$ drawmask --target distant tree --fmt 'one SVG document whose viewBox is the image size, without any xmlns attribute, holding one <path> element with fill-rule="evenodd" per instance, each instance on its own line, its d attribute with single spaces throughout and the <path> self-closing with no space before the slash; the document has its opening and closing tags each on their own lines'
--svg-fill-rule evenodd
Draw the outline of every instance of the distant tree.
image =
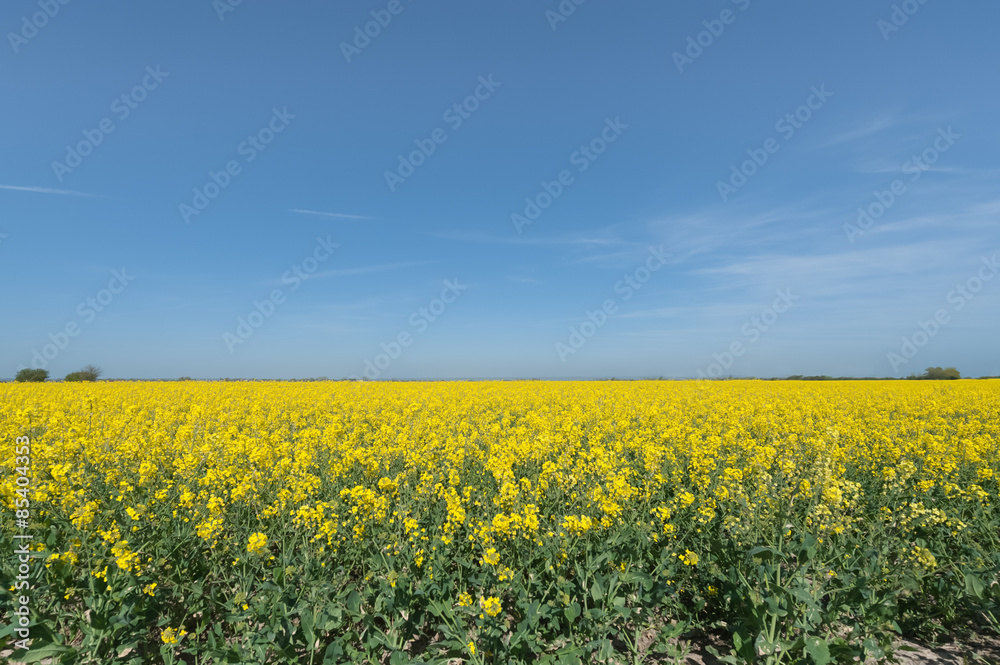
<svg viewBox="0 0 1000 665">
<path fill-rule="evenodd" d="M 42 382 L 46 381 L 49 375 L 48 371 L 43 369 L 26 369 L 19 370 L 15 378 L 15 381 L 20 382 Z"/>
<path fill-rule="evenodd" d="M 923 376 L 917 377 L 921 379 L 934 380 L 951 380 L 960 379 L 960 372 L 955 368 L 951 367 L 942 369 L 941 367 L 928 367 Z"/>
<path fill-rule="evenodd" d="M 187 376 L 183 376 L 178 379 L 178 381 L 191 381 L 192 379 L 192 378 Z"/>
<path fill-rule="evenodd" d="M 89 365 L 79 371 L 70 373 L 64 379 L 64 381 L 71 382 L 76 382 L 85 381 L 90 382 L 97 381 L 98 377 L 102 374 L 102 370 L 94 365 Z"/>
</svg>

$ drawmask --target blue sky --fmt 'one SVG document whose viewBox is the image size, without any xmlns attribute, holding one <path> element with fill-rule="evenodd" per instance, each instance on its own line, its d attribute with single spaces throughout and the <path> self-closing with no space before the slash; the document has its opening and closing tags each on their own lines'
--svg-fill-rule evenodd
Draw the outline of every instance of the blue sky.
<svg viewBox="0 0 1000 665">
<path fill-rule="evenodd" d="M 996 2 L 910 2 L 766 3 L 756 0 L 668 3 L 556 2 L 254 2 L 100 3 L 12 0 L 0 11 L 3 158 L 0 162 L 0 377 L 43 363 L 55 378 L 94 362 L 110 377 L 341 377 L 365 374 L 379 378 L 859 375 L 906 376 L 930 366 L 956 366 L 966 375 L 999 375 L 1000 280 L 991 261 L 1000 251 L 1000 133 L 1000 49 L 994 35 L 1000 12 Z"/>
</svg>

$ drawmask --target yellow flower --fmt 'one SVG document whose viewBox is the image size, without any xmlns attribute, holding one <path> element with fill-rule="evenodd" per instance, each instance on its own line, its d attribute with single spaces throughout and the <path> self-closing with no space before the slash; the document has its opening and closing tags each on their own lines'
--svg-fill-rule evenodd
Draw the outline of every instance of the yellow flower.
<svg viewBox="0 0 1000 665">
<path fill-rule="evenodd" d="M 257 555 L 266 551 L 268 543 L 268 539 L 265 534 L 258 532 L 251 535 L 248 540 L 247 549 L 248 553 Z"/>
<path fill-rule="evenodd" d="M 912 548 L 911 559 L 917 567 L 925 571 L 933 570 L 937 566 L 936 557 L 928 549 L 917 546 Z"/>
<path fill-rule="evenodd" d="M 154 582 L 143 587 L 143 593 L 147 594 L 151 597 L 155 595 L 154 591 L 158 585 Z"/>
<path fill-rule="evenodd" d="M 222 518 L 212 518 L 199 523 L 196 527 L 196 532 L 199 537 L 206 541 L 211 542 L 213 547 L 217 538 L 221 533 L 222 529 Z"/>
<path fill-rule="evenodd" d="M 212 496 L 206 505 L 209 510 L 211 514 L 216 515 L 221 512 L 224 506 L 224 502 L 218 497 Z"/>
<path fill-rule="evenodd" d="M 698 564 L 699 560 L 699 556 L 695 553 L 685 549 L 685 553 L 677 556 L 685 565 L 694 566 Z"/>
<path fill-rule="evenodd" d="M 112 555 L 116 557 L 116 565 L 121 569 L 128 572 L 139 567 L 139 556 L 130 550 L 128 540 L 121 540 L 112 547 Z"/>
<path fill-rule="evenodd" d="M 104 541 L 104 542 L 113 544 L 122 537 L 121 536 L 117 523 L 114 523 L 111 529 L 106 531 L 102 530 L 98 530 L 98 533 Z"/>
<path fill-rule="evenodd" d="M 468 650 L 469 648 L 470 654 L 474 656 L 476 654 L 476 650 L 475 645 L 471 640 L 467 645 Z"/>
<path fill-rule="evenodd" d="M 498 597 L 490 597 L 488 598 L 480 598 L 479 604 L 482 610 L 491 617 L 497 616 L 503 608 Z"/>
<path fill-rule="evenodd" d="M 166 627 L 161 633 L 161 640 L 166 644 L 175 644 L 188 633 L 183 628 L 177 629 Z"/>
<path fill-rule="evenodd" d="M 31 515 L 68 528 L 57 543 L 31 542 L 41 572 L 66 573 L 75 559 L 87 565 L 99 596 L 110 586 L 161 596 L 150 581 L 192 555 L 179 540 L 185 537 L 226 552 L 230 586 L 245 568 L 258 579 L 281 574 L 266 529 L 277 522 L 297 546 L 289 564 L 333 569 L 369 550 L 376 555 L 359 576 L 401 588 L 433 579 L 454 586 L 454 562 L 471 558 L 497 588 L 460 583 L 452 598 L 464 614 L 489 618 L 485 597 L 523 575 L 508 552 L 552 552 L 551 560 L 523 573 L 525 578 L 566 576 L 584 549 L 604 555 L 609 575 L 624 562 L 610 551 L 608 541 L 632 532 L 638 549 L 626 568 L 648 573 L 653 551 L 673 552 L 675 577 L 668 586 L 711 595 L 708 553 L 718 546 L 750 550 L 763 533 L 814 537 L 822 549 L 864 533 L 878 533 L 879 550 L 893 554 L 875 563 L 891 580 L 893 565 L 912 574 L 932 574 L 946 565 L 933 555 L 940 547 L 949 569 L 982 569 L 991 554 L 982 521 L 998 507 L 1000 381 L 908 382 L 774 382 L 735 380 L 724 382 L 645 381 L 377 382 L 173 382 L 0 384 L 0 448 L 9 470 L 16 439 L 31 431 Z M 8 511 L 20 497 L 13 473 L 0 477 L 0 497 Z M 387 578 L 390 569 L 409 572 L 407 578 Z M 162 563 L 158 552 L 180 552 Z M 239 613 L 245 597 L 230 606 Z M 67 600 L 80 598 L 83 584 Z"/>
</svg>

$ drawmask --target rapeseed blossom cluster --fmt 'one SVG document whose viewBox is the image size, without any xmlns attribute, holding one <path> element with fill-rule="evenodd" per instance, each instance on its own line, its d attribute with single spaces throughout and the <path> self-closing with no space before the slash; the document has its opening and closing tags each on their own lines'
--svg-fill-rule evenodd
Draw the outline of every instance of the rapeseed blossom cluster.
<svg viewBox="0 0 1000 665">
<path fill-rule="evenodd" d="M 0 384 L 0 502 L 11 511 L 20 497 L 14 471 L 15 437 L 31 437 L 32 517 L 54 535 L 40 545 L 48 582 L 73 617 L 76 590 L 101 582 L 97 591 L 177 609 L 170 626 L 185 621 L 183 571 L 215 575 L 212 591 L 243 610 L 263 587 L 316 576 L 346 575 L 361 588 L 384 583 L 390 594 L 452 593 L 449 606 L 494 620 L 525 615 L 518 603 L 540 589 L 551 589 L 551 606 L 573 617 L 581 561 L 608 576 L 654 576 L 668 589 L 656 601 L 711 608 L 724 596 L 722 557 L 787 543 L 814 543 L 828 558 L 823 577 L 837 584 L 843 567 L 876 550 L 884 579 L 900 576 L 965 580 L 989 569 L 1000 510 L 1000 381 L 914 382 L 531 382 L 424 383 L 336 382 Z M 178 644 L 183 629 L 162 628 L 162 643 Z M 583 593 L 607 592 L 608 584 L 588 582 Z M 14 531 L 4 526 L 5 547 Z"/>
</svg>

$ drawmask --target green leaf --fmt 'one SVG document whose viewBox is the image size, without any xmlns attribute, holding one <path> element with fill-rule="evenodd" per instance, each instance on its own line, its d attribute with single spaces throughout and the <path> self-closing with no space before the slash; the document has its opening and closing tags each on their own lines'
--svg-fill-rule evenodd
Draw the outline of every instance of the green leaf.
<svg viewBox="0 0 1000 665">
<path fill-rule="evenodd" d="M 577 665 L 585 660 L 586 655 L 583 649 L 579 647 L 568 646 L 558 650 L 554 655 L 558 660 L 558 662 L 568 665 Z"/>
<path fill-rule="evenodd" d="M 985 590 L 985 586 L 981 580 L 976 576 L 969 573 L 964 573 L 966 592 L 978 600 L 983 600 L 984 597 L 983 592 Z"/>
<path fill-rule="evenodd" d="M 340 644 L 336 642 L 329 644 L 324 653 L 323 660 L 323 665 L 332 665 L 336 663 L 340 663 L 343 657 L 343 650 Z"/>
<path fill-rule="evenodd" d="M 745 661 L 732 654 L 723 655 L 713 646 L 707 644 L 706 650 L 718 660 L 722 662 L 734 665 L 742 664 Z"/>
<path fill-rule="evenodd" d="M 75 650 L 67 646 L 54 644 L 49 644 L 36 649 L 30 649 L 22 658 L 22 662 L 27 663 L 33 663 L 50 658 L 58 658 L 66 654 L 76 654 Z"/>
<path fill-rule="evenodd" d="M 768 615 L 783 617 L 787 615 L 787 611 L 780 608 L 778 599 L 772 596 L 768 596 L 765 600 L 767 607 L 766 611 Z"/>
<path fill-rule="evenodd" d="M 356 590 L 352 590 L 347 599 L 346 602 L 347 607 L 351 614 L 359 614 L 361 603 L 361 598 Z"/>
<path fill-rule="evenodd" d="M 567 619 L 572 623 L 581 613 L 581 606 L 577 603 L 574 602 L 568 606 L 564 609 L 564 613 Z"/>
<path fill-rule="evenodd" d="M 818 665 L 825 665 L 831 662 L 831 655 L 826 641 L 817 637 L 807 637 L 805 640 L 805 651 L 813 660 Z"/>
<path fill-rule="evenodd" d="M 537 626 L 539 614 L 539 609 L 541 605 L 539 601 L 536 600 L 526 607 L 524 623 L 529 626 L 533 627 Z"/>
<path fill-rule="evenodd" d="M 604 591 L 599 580 L 596 578 L 590 590 L 591 595 L 595 603 L 600 601 L 604 596 Z"/>
<path fill-rule="evenodd" d="M 338 626 L 342 618 L 342 610 L 338 607 L 330 607 L 325 612 L 322 620 L 317 622 L 317 626 L 319 626 L 321 630 L 327 632 L 332 630 L 337 626 Z"/>
<path fill-rule="evenodd" d="M 871 638 L 866 638 L 863 642 L 863 646 L 868 657 L 876 659 L 881 659 L 885 656 L 885 652 L 875 639 Z"/>
<path fill-rule="evenodd" d="M 816 600 L 807 588 L 798 587 L 790 590 L 791 595 L 796 599 L 810 607 L 816 606 Z"/>
<path fill-rule="evenodd" d="M 754 644 L 755 649 L 758 656 L 768 656 L 774 654 L 776 644 L 768 639 L 765 633 L 762 631 L 758 636 Z"/>
<path fill-rule="evenodd" d="M 306 612 L 300 614 L 300 626 L 308 644 L 312 645 L 315 639 L 314 634 L 314 624 L 315 618 L 313 614 Z"/>
</svg>

